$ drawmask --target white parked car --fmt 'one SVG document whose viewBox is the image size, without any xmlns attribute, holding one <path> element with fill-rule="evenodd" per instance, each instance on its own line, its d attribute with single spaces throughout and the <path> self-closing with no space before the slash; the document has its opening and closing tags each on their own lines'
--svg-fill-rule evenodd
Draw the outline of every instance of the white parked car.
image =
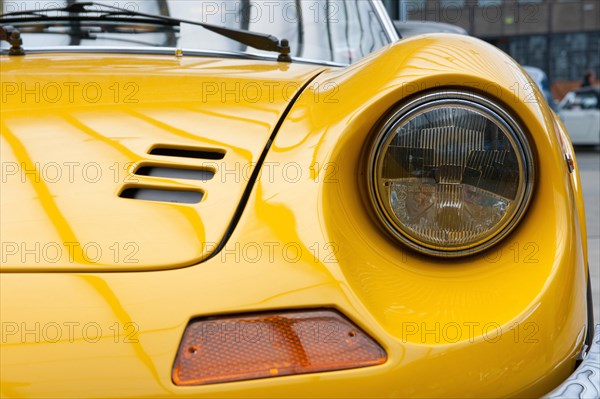
<svg viewBox="0 0 600 399">
<path fill-rule="evenodd" d="M 555 102 L 551 92 L 549 80 L 546 74 L 542 69 L 536 67 L 524 65 L 522 67 L 537 85 L 541 91 L 549 106 L 555 111 L 557 110 Z"/>
<path fill-rule="evenodd" d="M 574 145 L 600 145 L 600 87 L 588 87 L 569 92 L 559 104 L 558 114 L 564 123 L 570 136 L 571 140 Z"/>
</svg>

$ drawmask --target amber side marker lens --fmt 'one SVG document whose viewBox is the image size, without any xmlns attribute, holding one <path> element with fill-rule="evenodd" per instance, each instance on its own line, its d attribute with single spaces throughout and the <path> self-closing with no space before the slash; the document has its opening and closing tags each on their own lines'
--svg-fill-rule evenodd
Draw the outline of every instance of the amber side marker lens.
<svg viewBox="0 0 600 399">
<path fill-rule="evenodd" d="M 191 322 L 186 329 L 174 365 L 172 378 L 176 385 L 200 385 L 299 374 L 356 368 L 382 364 L 387 360 L 386 351 L 370 337 L 342 315 L 332 310 L 316 310 L 314 311 L 293 311 L 282 313 L 265 313 L 203 319 Z"/>
</svg>

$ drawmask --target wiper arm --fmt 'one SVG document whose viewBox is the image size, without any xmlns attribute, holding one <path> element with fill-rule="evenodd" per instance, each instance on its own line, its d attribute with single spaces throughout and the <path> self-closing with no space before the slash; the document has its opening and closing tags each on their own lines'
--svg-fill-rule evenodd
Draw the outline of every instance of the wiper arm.
<svg viewBox="0 0 600 399">
<path fill-rule="evenodd" d="M 48 21 L 71 21 L 84 15 L 88 16 L 86 20 L 92 19 L 130 22 L 156 23 L 160 21 L 177 25 L 182 23 L 199 26 L 218 34 L 259 50 L 279 53 L 278 61 L 285 62 L 291 62 L 289 42 L 285 39 L 280 40 L 274 36 L 266 34 L 223 27 L 200 22 L 140 12 L 93 2 L 72 3 L 65 7 L 44 9 L 44 10 L 14 12 L 0 15 L 0 23 L 19 23 L 43 20 Z M 49 12 L 65 12 L 71 14 L 70 16 L 62 16 L 48 15 Z M 100 14 L 94 17 L 89 17 L 90 14 Z M 137 18 L 124 18 L 126 17 L 139 17 Z"/>
</svg>

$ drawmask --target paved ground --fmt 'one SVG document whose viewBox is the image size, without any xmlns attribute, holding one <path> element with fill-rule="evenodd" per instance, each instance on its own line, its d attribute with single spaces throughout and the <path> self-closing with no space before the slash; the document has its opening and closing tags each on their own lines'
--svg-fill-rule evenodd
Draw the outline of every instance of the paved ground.
<svg viewBox="0 0 600 399">
<path fill-rule="evenodd" d="M 596 324 L 600 322 L 600 150 L 582 149 L 577 149 L 576 154 L 581 176 L 586 212 L 590 270 L 592 278 L 592 286 L 594 301 L 594 311 Z"/>
</svg>

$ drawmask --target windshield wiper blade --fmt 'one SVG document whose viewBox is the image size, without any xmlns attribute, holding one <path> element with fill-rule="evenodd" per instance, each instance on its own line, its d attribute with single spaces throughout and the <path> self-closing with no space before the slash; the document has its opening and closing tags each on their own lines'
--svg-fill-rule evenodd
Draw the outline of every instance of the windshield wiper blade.
<svg viewBox="0 0 600 399">
<path fill-rule="evenodd" d="M 60 31 L 49 31 L 45 29 L 41 30 L 23 31 L 21 32 L 25 34 L 31 34 L 40 33 L 50 35 L 67 35 L 77 39 L 90 40 L 98 40 L 100 39 L 140 45 L 151 47 L 161 47 L 161 45 L 159 44 L 146 41 L 114 36 L 99 36 L 100 34 L 121 33 L 130 33 L 134 34 L 147 33 L 168 33 L 172 32 L 171 30 L 161 29 L 142 31 L 129 31 L 127 32 L 119 30 L 118 32 L 106 30 L 97 31 L 84 28 L 75 30 L 75 29 Z"/>
<path fill-rule="evenodd" d="M 96 19 L 100 21 L 104 20 L 147 23 L 158 22 L 177 24 L 182 23 L 199 26 L 238 42 L 259 50 L 279 53 L 278 61 L 285 62 L 291 62 L 289 41 L 285 39 L 280 40 L 272 35 L 223 27 L 205 23 L 166 16 L 139 12 L 94 2 L 82 2 L 80 3 L 73 3 L 65 7 L 49 8 L 42 10 L 19 11 L 0 15 L 0 23 L 7 24 L 13 24 L 36 21 L 72 21 L 86 14 L 86 20 Z M 53 12 L 67 12 L 70 16 L 48 15 Z M 98 14 L 92 18 L 91 14 Z"/>
<path fill-rule="evenodd" d="M 83 39 L 97 39 L 102 37 L 93 35 L 100 34 L 134 34 L 139 35 L 143 34 L 166 33 L 179 32 L 179 27 L 155 25 L 154 24 L 144 25 L 137 23 L 131 25 L 127 24 L 97 23 L 78 25 L 76 29 L 67 22 L 54 22 L 56 21 L 46 22 L 26 23 L 19 25 L 19 30 L 21 34 L 58 34 L 66 35 Z M 113 36 L 109 40 L 116 40 Z M 119 38 L 123 40 L 127 41 L 128 39 Z M 156 43 L 152 46 L 159 46 Z"/>
</svg>

